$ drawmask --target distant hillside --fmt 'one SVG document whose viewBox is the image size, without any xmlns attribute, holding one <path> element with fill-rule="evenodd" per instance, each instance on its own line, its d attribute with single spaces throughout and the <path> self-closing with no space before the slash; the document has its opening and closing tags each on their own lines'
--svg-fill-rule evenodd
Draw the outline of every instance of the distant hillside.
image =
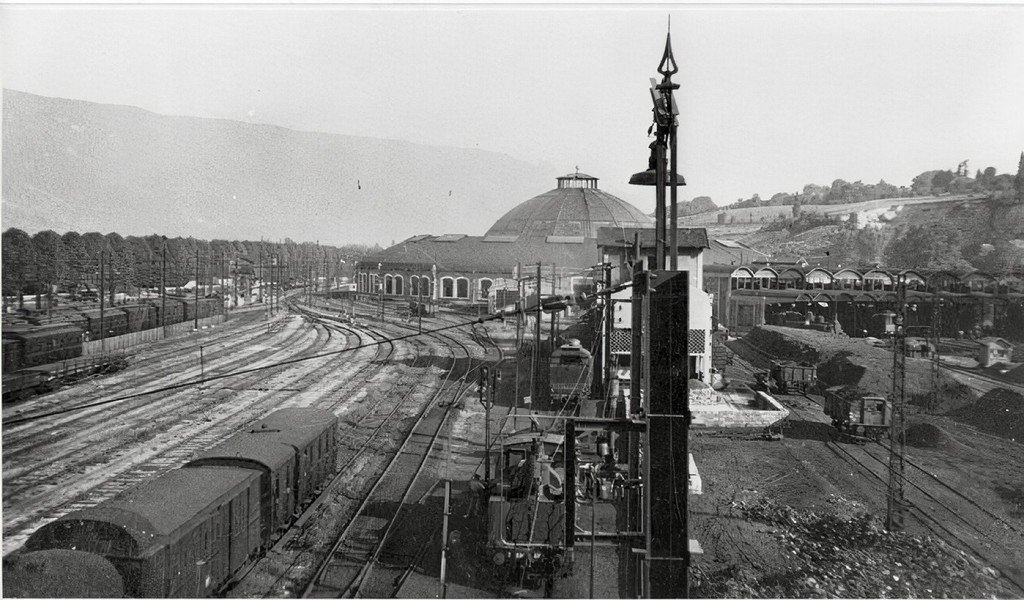
<svg viewBox="0 0 1024 600">
<path fill-rule="evenodd" d="M 118 232 L 123 235 L 159 234 L 232 239 L 293 238 L 299 241 L 321 240 L 331 243 L 387 243 L 418 233 L 460 232 L 479 235 L 514 205 L 555 187 L 555 170 L 488 151 L 422 145 L 401 141 L 297 131 L 280 127 L 217 119 L 164 116 L 136 108 L 45 97 L 4 89 L 3 100 L 3 228 L 16 227 L 31 232 L 42 230 Z"/>
</svg>

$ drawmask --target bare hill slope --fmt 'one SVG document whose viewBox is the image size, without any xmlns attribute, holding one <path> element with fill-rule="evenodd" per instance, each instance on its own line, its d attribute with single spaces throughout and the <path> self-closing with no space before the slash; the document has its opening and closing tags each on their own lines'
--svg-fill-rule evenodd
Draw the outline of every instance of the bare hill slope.
<svg viewBox="0 0 1024 600">
<path fill-rule="evenodd" d="M 422 145 L 401 141 L 297 131 L 275 126 L 216 119 L 164 116 L 136 108 L 45 97 L 4 89 L 3 104 L 3 227 L 18 227 L 31 232 L 44 229 L 194 236 L 202 238 L 253 239 L 290 237 L 300 241 L 387 243 L 417 233 L 457 232 L 479 234 L 514 205 L 554 187 L 555 170 L 488 151 Z"/>
</svg>

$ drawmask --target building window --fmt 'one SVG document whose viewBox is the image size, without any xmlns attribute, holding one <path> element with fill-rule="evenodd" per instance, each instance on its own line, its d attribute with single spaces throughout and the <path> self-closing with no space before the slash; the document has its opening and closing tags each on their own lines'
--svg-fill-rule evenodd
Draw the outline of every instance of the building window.
<svg viewBox="0 0 1024 600">
<path fill-rule="evenodd" d="M 416 295 L 419 288 L 419 277 L 415 275 L 410 276 L 410 295 Z"/>
<path fill-rule="evenodd" d="M 479 298 L 484 299 L 489 297 L 490 289 L 493 283 L 493 280 L 486 278 L 482 278 L 478 280 Z"/>
<path fill-rule="evenodd" d="M 394 279 L 394 293 L 400 296 L 404 295 L 404 279 L 402 275 L 397 275 Z"/>
<path fill-rule="evenodd" d="M 419 287 L 420 285 L 420 295 L 425 298 L 429 298 L 432 297 L 432 282 L 429 277 L 423 276 L 420 280 Z"/>
<path fill-rule="evenodd" d="M 462 298 L 469 299 L 469 280 L 466 278 L 459 277 L 456 282 L 457 288 L 457 297 Z"/>
<path fill-rule="evenodd" d="M 441 294 L 443 298 L 450 298 L 454 297 L 454 282 L 453 278 L 449 277 L 443 277 L 442 280 L 442 294 Z"/>
<path fill-rule="evenodd" d="M 384 281 L 384 293 L 390 295 L 394 293 L 393 289 L 394 281 L 393 277 L 390 274 L 385 276 Z"/>
</svg>

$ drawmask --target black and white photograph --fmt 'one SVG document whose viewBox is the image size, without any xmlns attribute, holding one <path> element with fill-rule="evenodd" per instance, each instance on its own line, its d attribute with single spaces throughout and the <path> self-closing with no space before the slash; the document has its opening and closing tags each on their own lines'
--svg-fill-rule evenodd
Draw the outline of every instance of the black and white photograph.
<svg viewBox="0 0 1024 600">
<path fill-rule="evenodd" d="M 1019 2 L 484 2 L 0 2 L 2 306 L 2 598 L 1024 598 L 1024 5 Z"/>
</svg>

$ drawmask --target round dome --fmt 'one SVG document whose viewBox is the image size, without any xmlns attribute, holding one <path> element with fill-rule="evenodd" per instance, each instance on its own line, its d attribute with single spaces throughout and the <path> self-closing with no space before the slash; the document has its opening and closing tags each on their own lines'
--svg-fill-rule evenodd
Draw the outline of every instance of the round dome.
<svg viewBox="0 0 1024 600">
<path fill-rule="evenodd" d="M 597 188 L 597 178 L 578 173 L 558 177 L 558 187 L 519 204 L 496 221 L 484 236 L 541 238 L 545 239 L 550 236 L 596 238 L 598 227 L 644 227 L 652 225 L 652 219 L 629 203 Z"/>
</svg>

